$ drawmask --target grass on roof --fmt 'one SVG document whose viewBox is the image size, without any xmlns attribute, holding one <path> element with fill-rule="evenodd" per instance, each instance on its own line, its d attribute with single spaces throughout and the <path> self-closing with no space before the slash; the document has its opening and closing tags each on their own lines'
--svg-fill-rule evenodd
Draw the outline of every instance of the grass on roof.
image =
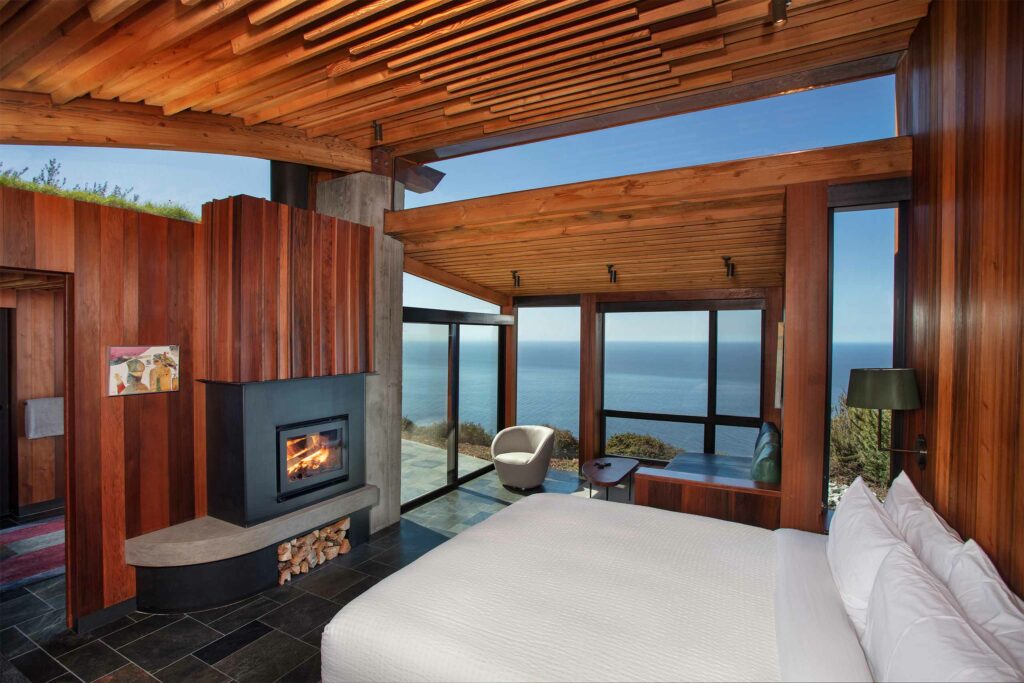
<svg viewBox="0 0 1024 683">
<path fill-rule="evenodd" d="M 88 186 L 76 185 L 69 189 L 66 186 L 68 180 L 61 175 L 61 164 L 54 159 L 50 159 L 40 172 L 30 180 L 23 178 L 28 171 L 27 167 L 19 171 L 12 169 L 5 169 L 0 161 L 0 185 L 65 197 L 75 200 L 100 204 L 148 213 L 185 221 L 197 222 L 201 219 L 186 207 L 173 201 L 158 203 L 141 200 L 138 194 L 133 194 L 133 188 L 122 188 L 116 184 L 112 189 L 107 182 L 94 182 Z"/>
</svg>

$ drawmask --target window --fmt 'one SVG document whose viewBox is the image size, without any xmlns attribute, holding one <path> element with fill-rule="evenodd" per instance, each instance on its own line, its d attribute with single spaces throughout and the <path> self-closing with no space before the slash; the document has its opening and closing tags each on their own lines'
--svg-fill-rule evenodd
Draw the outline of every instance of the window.
<svg viewBox="0 0 1024 683">
<path fill-rule="evenodd" d="M 603 408 L 604 452 L 609 455 L 624 455 L 649 460 L 669 460 L 681 453 L 706 453 L 737 458 L 736 468 L 748 468 L 761 418 L 761 368 L 763 314 L 759 303 L 705 302 L 695 305 L 606 305 L 602 312 L 604 336 Z"/>
<path fill-rule="evenodd" d="M 578 306 L 544 307 L 520 307 L 518 311 L 517 394 L 517 422 L 521 424 L 546 424 L 558 430 L 552 468 L 574 472 L 578 470 L 579 443 L 580 335 L 580 315 Z"/>
<path fill-rule="evenodd" d="M 890 478 L 890 453 L 877 447 L 877 412 L 846 406 L 846 393 L 851 368 L 893 367 L 894 347 L 893 343 L 895 286 L 894 248 L 897 212 L 895 208 L 835 211 L 832 216 L 832 275 L 831 380 L 829 435 L 829 453 L 827 463 L 827 496 L 829 507 L 834 507 L 840 495 L 858 475 L 881 497 L 885 496 Z M 883 444 L 888 445 L 891 435 L 891 413 L 883 411 Z"/>
<path fill-rule="evenodd" d="M 451 489 L 466 479 L 491 470 L 490 445 L 494 435 L 502 426 L 501 403 L 502 381 L 500 366 L 502 344 L 498 326 L 511 324 L 511 317 L 495 314 L 499 307 L 407 274 L 404 296 L 402 407 L 402 475 L 401 502 L 405 510 Z"/>
</svg>

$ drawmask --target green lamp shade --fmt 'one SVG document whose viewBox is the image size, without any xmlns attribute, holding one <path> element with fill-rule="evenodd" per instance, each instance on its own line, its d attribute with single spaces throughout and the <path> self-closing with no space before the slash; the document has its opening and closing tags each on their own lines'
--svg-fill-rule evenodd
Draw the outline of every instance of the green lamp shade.
<svg viewBox="0 0 1024 683">
<path fill-rule="evenodd" d="M 851 369 L 847 397 L 847 403 L 850 407 L 872 409 L 905 410 L 914 410 L 921 407 L 920 399 L 913 369 L 868 368 L 868 369 Z"/>
</svg>

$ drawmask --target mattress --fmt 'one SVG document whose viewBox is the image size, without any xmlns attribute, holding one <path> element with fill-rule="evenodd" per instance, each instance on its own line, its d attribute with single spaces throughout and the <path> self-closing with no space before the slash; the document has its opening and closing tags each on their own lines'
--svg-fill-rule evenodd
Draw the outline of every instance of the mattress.
<svg viewBox="0 0 1024 683">
<path fill-rule="evenodd" d="M 776 539 L 771 531 L 713 519 L 557 494 L 537 494 L 523 499 L 445 543 L 374 587 L 341 610 L 325 629 L 322 644 L 323 681 L 592 681 L 615 680 L 672 681 L 768 681 L 780 679 L 775 620 Z"/>
</svg>

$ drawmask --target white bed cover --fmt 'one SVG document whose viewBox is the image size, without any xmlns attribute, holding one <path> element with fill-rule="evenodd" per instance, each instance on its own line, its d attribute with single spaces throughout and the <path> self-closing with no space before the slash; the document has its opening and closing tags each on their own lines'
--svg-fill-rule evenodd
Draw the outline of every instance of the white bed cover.
<svg viewBox="0 0 1024 683">
<path fill-rule="evenodd" d="M 780 681 L 780 669 L 802 674 L 808 670 L 792 664 L 776 634 L 775 596 L 777 564 L 776 534 L 762 529 L 708 518 L 558 494 L 537 494 L 526 498 L 464 532 L 378 584 L 341 610 L 325 629 L 322 644 L 322 673 L 325 683 L 344 681 Z M 807 633 L 784 624 L 782 631 L 802 649 L 809 646 Z M 785 599 L 801 600 L 800 590 L 789 589 Z M 831 680 L 856 679 L 831 672 Z M 841 627 L 851 629 L 843 613 Z M 805 582 L 823 579 L 803 576 Z"/>
</svg>

